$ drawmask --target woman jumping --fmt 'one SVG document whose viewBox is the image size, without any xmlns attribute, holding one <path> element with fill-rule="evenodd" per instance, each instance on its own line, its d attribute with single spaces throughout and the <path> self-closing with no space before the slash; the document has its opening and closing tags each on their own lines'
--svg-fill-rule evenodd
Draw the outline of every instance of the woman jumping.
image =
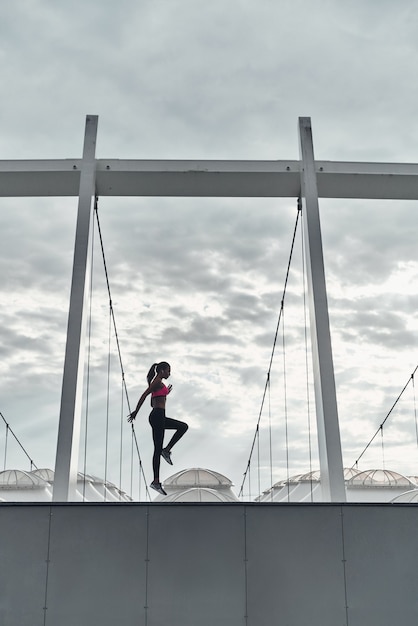
<svg viewBox="0 0 418 626">
<path fill-rule="evenodd" d="M 165 416 L 166 397 L 171 391 L 172 385 L 167 386 L 161 381 L 168 378 L 171 373 L 170 365 L 166 362 L 161 362 L 152 365 L 147 375 L 148 387 L 141 396 L 134 411 L 128 416 L 128 421 L 131 422 L 136 418 L 138 412 L 148 395 L 151 394 L 151 402 L 152 410 L 149 416 L 149 420 L 152 430 L 154 446 L 153 463 L 153 467 L 154 479 L 150 486 L 163 495 L 167 495 L 161 484 L 159 475 L 160 465 L 160 455 L 171 465 L 173 464 L 171 458 L 171 450 L 188 429 L 188 425 L 184 422 L 172 419 Z M 164 433 L 166 429 L 174 430 L 176 431 L 169 442 L 167 446 L 163 449 Z"/>
</svg>

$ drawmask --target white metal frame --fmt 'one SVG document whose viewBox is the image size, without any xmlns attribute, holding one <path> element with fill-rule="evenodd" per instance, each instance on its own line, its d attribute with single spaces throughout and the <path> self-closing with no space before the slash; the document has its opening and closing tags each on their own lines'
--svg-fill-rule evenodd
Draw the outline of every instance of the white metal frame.
<svg viewBox="0 0 418 626">
<path fill-rule="evenodd" d="M 289 160 L 270 161 L 140 160 L 96 159 L 96 193 L 100 196 L 242 197 L 298 197 L 300 193 L 300 181 L 301 161 Z M 348 198 L 418 200 L 418 164 L 406 164 L 322 161 L 314 160 L 319 198 Z M 0 160 L 0 197 L 61 197 L 78 196 L 82 159 L 60 159 L 56 160 Z"/>
<path fill-rule="evenodd" d="M 313 146 L 311 123 L 309 118 L 299 118 L 300 151 L 302 164 L 301 175 L 301 192 L 303 223 L 306 244 L 305 257 L 307 273 L 313 368 L 321 482 L 322 498 L 326 501 L 336 501 L 345 502 L 346 499 L 337 404 L 329 321 L 319 210 L 317 183 Z"/>
<path fill-rule="evenodd" d="M 90 223 L 94 196 L 251 197 L 302 197 L 305 229 L 316 404 L 322 482 L 324 489 L 324 500 L 345 501 L 342 462 L 322 249 L 318 197 L 418 200 L 418 164 L 366 163 L 315 161 L 310 118 L 299 118 L 299 132 L 301 160 L 277 161 L 127 160 L 95 159 L 95 150 L 98 116 L 87 116 L 83 155 L 81 159 L 0 161 L 0 197 L 78 196 L 79 200 L 67 337 L 57 449 L 54 501 L 72 500 L 76 484 L 84 359 L 85 297 L 88 285 Z"/>
<path fill-rule="evenodd" d="M 89 253 L 92 216 L 92 203 L 95 192 L 95 151 L 98 121 L 98 116 L 88 116 L 86 120 L 86 128 L 79 186 L 79 199 L 73 265 L 73 269 L 64 366 L 58 435 L 53 496 L 54 501 L 70 501 L 75 500 L 77 480 L 83 384 L 85 353 L 86 313 L 87 309 L 85 305 L 89 289 L 91 256 Z"/>
</svg>

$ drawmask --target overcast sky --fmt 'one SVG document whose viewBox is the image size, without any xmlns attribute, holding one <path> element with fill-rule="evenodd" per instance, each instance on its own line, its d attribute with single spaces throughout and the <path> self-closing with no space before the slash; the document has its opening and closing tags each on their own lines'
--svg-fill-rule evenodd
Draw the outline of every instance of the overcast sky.
<svg viewBox="0 0 418 626">
<path fill-rule="evenodd" d="M 106 0 L 20 0 L 0 5 L 0 65 L 2 93 L 0 112 L 0 159 L 81 158 L 86 114 L 99 115 L 97 158 L 174 159 L 298 159 L 298 116 L 311 116 L 317 160 L 418 162 L 417 6 L 415 2 L 312 0 L 122 0 L 117 3 Z M 103 198 L 99 199 L 99 212 L 127 387 L 133 407 L 145 387 L 145 375 L 153 361 L 171 362 L 173 391 L 168 400 L 167 415 L 189 422 L 190 430 L 173 451 L 174 468 L 162 464 L 162 479 L 186 467 L 205 467 L 226 474 L 240 490 L 260 410 L 278 316 L 296 214 L 296 199 Z M 418 295 L 417 202 L 321 200 L 320 208 L 344 465 L 350 468 L 380 425 L 417 365 Z M 38 467 L 54 468 L 77 205 L 75 198 L 1 198 L 0 203 L 0 410 Z M 318 468 L 310 354 L 306 373 L 304 282 L 299 229 L 285 304 L 283 333 L 281 327 L 271 377 L 271 392 L 261 420 L 260 452 L 251 469 L 252 481 L 261 464 L 261 488 L 288 476 Z M 122 429 L 122 487 L 129 493 L 131 445 L 113 337 L 108 394 L 108 305 L 99 250 L 94 256 L 86 471 L 119 484 Z M 383 466 L 410 475 L 418 474 L 418 453 L 413 386 L 409 386 L 380 435 L 361 460 L 359 470 Z M 147 402 L 138 416 L 136 430 L 148 483 L 151 479 L 152 444 Z M 6 468 L 28 469 L 27 459 L 9 437 Z M 0 469 L 4 468 L 5 429 L 0 423 Z M 84 471 L 85 409 L 79 470 Z M 107 414 L 110 418 L 107 462 L 105 454 Z"/>
</svg>

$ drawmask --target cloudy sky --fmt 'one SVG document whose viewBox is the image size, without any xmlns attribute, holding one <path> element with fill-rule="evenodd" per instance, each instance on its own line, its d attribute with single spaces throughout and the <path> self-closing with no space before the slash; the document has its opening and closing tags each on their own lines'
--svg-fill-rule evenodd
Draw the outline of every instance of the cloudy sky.
<svg viewBox="0 0 418 626">
<path fill-rule="evenodd" d="M 144 159 L 298 159 L 297 117 L 311 116 L 317 160 L 418 162 L 417 6 L 415 2 L 308 0 L 123 0 L 117 3 L 106 0 L 20 0 L 0 5 L 1 106 L 0 111 L 0 160 L 81 158 L 86 114 L 99 115 L 97 158 Z M 173 391 L 169 399 L 167 415 L 189 422 L 190 429 L 173 453 L 174 467 L 162 466 L 162 478 L 186 467 L 206 467 L 228 475 L 240 490 L 258 418 L 273 344 L 296 215 L 296 199 L 103 198 L 99 199 L 99 214 L 130 403 L 134 406 L 145 385 L 145 376 L 153 361 L 171 362 Z M 417 202 L 321 200 L 320 207 L 344 465 L 351 467 L 380 425 L 417 365 L 418 295 Z M 77 205 L 75 198 L 0 198 L 0 410 L 38 467 L 54 468 Z M 257 474 L 263 490 L 274 481 L 318 467 L 310 356 L 306 347 L 302 245 L 299 228 L 267 397 L 251 470 L 253 497 L 258 489 Z M 83 409 L 80 470 L 107 478 L 138 498 L 137 466 L 121 391 L 120 372 L 112 332 L 109 356 L 108 306 L 101 255 L 95 242 L 87 409 Z M 383 466 L 410 475 L 418 474 L 418 455 L 414 391 L 411 383 L 377 438 L 360 461 L 360 470 Z M 28 460 L 9 436 L 6 449 L 5 427 L 0 422 L 0 467 L 29 469 Z M 151 436 L 146 405 L 138 415 L 136 430 L 147 480 L 151 481 Z"/>
</svg>

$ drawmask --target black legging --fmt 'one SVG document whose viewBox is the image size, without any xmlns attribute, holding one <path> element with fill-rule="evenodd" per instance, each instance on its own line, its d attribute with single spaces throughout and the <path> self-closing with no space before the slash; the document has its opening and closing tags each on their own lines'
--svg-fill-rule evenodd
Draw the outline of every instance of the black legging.
<svg viewBox="0 0 418 626">
<path fill-rule="evenodd" d="M 163 448 L 164 433 L 166 429 L 175 430 L 176 431 L 166 447 L 170 450 L 175 445 L 188 429 L 188 425 L 184 422 L 170 418 L 165 416 L 165 409 L 159 408 L 153 408 L 149 416 L 149 422 L 152 428 L 154 446 L 153 463 L 154 478 L 159 476 L 160 460 L 161 452 Z"/>
</svg>

